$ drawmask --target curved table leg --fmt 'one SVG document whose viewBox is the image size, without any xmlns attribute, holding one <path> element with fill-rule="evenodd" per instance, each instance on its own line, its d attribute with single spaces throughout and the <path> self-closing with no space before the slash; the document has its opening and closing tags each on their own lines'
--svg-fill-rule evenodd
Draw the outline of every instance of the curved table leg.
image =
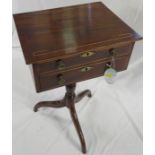
<svg viewBox="0 0 155 155">
<path fill-rule="evenodd" d="M 40 102 L 34 106 L 34 112 L 37 112 L 39 108 L 43 107 L 47 107 L 58 108 L 65 107 L 66 106 L 64 100 L 60 101 L 46 101 Z"/>
<path fill-rule="evenodd" d="M 75 103 L 76 103 L 83 99 L 85 96 L 92 97 L 91 91 L 90 90 L 86 90 L 82 92 L 75 97 Z"/>
<path fill-rule="evenodd" d="M 83 133 L 79 122 L 75 107 L 74 103 L 74 99 L 68 99 L 67 102 L 67 107 L 69 108 L 71 116 L 73 122 L 79 137 L 81 144 L 83 154 L 84 152 L 85 154 L 87 150 L 86 149 L 86 145 Z"/>
<path fill-rule="evenodd" d="M 67 85 L 66 86 L 66 93 L 64 99 L 59 101 L 44 101 L 40 102 L 34 106 L 34 111 L 37 112 L 39 108 L 44 107 L 51 107 L 55 108 L 68 107 L 70 112 L 71 117 L 75 127 L 81 143 L 82 151 L 84 153 L 86 153 L 87 149 L 86 151 L 86 145 L 83 133 L 79 122 L 75 107 L 75 103 L 79 101 L 84 97 L 86 96 L 91 97 L 92 95 L 91 96 L 91 91 L 89 90 L 84 91 L 77 96 L 75 94 L 75 89 L 76 85 L 74 82 L 73 84 Z"/>
</svg>

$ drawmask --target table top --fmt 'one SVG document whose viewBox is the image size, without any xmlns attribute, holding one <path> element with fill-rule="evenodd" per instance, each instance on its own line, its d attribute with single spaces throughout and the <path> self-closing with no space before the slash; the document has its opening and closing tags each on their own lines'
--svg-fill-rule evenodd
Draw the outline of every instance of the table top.
<svg viewBox="0 0 155 155">
<path fill-rule="evenodd" d="M 113 45 L 117 45 L 128 42 L 134 42 L 142 38 L 110 10 L 106 6 L 100 2 L 95 2 L 97 3 L 92 3 L 74 6 L 52 9 L 32 12 L 26 13 L 15 14 L 14 18 L 17 29 L 18 34 L 23 51 L 25 58 L 27 64 L 35 63 L 39 63 L 45 60 L 58 56 L 62 56 L 68 54 L 74 54 L 86 50 L 92 49 L 99 46 L 105 47 Z"/>
</svg>

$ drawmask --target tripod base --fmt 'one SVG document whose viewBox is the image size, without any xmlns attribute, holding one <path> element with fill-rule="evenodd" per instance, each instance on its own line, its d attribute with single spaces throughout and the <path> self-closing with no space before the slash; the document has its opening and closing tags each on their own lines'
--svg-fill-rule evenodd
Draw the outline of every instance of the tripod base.
<svg viewBox="0 0 155 155">
<path fill-rule="evenodd" d="M 75 107 L 75 103 L 79 102 L 82 98 L 86 96 L 91 97 L 92 95 L 91 96 L 91 92 L 90 90 L 86 90 L 81 93 L 80 94 L 76 96 L 75 93 L 76 84 L 69 84 L 71 85 L 66 85 L 66 92 L 65 96 L 62 100 L 58 101 L 47 101 L 39 102 L 39 103 L 35 105 L 34 110 L 36 112 L 37 112 L 39 108 L 44 107 L 60 108 L 64 107 L 68 107 L 68 108 L 70 112 L 71 117 L 75 127 L 81 143 L 82 151 L 84 153 L 86 153 L 87 152 L 86 145 L 83 133 L 78 119 L 77 113 Z"/>
</svg>

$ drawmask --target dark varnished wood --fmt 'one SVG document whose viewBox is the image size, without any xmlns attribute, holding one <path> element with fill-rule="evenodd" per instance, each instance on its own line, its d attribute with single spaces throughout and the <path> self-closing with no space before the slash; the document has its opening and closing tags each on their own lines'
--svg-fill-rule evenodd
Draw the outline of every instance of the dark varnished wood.
<svg viewBox="0 0 155 155">
<path fill-rule="evenodd" d="M 43 107 L 47 107 L 60 108 L 65 106 L 64 100 L 60 101 L 45 101 L 39 102 L 39 103 L 35 105 L 34 110 L 36 112 L 37 112 L 39 108 Z"/>
<path fill-rule="evenodd" d="M 86 90 L 84 91 L 77 95 L 79 96 L 76 96 L 75 101 L 75 103 L 79 102 L 82 98 L 86 96 L 91 97 L 92 97 L 91 92 L 90 90 Z"/>
<path fill-rule="evenodd" d="M 39 92 L 50 89 L 55 88 L 66 85 L 72 83 L 74 83 L 90 79 L 104 75 L 104 72 L 106 68 L 106 64 L 111 62 L 111 59 L 103 60 L 105 59 L 94 62 L 88 63 L 85 65 L 76 67 L 61 71 L 53 72 L 48 72 L 43 74 L 39 74 L 37 77 L 40 82 L 39 81 L 39 85 L 36 85 L 36 88 L 38 92 Z M 122 71 L 127 69 L 128 64 L 130 56 L 131 55 L 127 55 L 127 56 L 120 57 L 116 59 L 116 70 L 118 71 Z M 62 78 L 66 81 L 60 85 L 58 76 L 60 75 L 64 77 Z M 86 67 L 92 67 L 92 69 L 86 72 L 81 72 L 82 69 Z M 36 69 L 35 67 L 34 69 Z"/>
<path fill-rule="evenodd" d="M 67 7 L 42 11 L 38 11 L 34 12 L 19 14 L 15 14 L 14 17 L 18 33 L 21 44 L 25 57 L 25 59 L 28 64 L 33 63 L 39 63 L 43 62 L 50 61 L 55 58 L 59 58 L 70 55 L 85 51 L 99 47 L 104 47 L 106 48 L 112 45 L 119 45 L 125 43 L 131 43 L 142 38 L 121 20 L 103 4 L 99 2 L 93 3 L 76 6 Z"/>
<path fill-rule="evenodd" d="M 76 111 L 75 106 L 74 104 L 80 101 L 83 97 L 87 96 L 90 97 L 92 96 L 90 90 L 86 90 L 78 95 L 76 97 L 75 93 L 75 89 L 76 85 L 75 84 L 71 84 L 66 86 L 66 93 L 64 99 L 60 101 L 47 101 L 39 102 L 39 103 L 35 105 L 34 110 L 36 112 L 37 112 L 39 108 L 44 107 L 50 107 L 55 108 L 66 107 L 64 106 L 68 107 L 68 108 L 70 112 L 71 117 L 75 127 L 81 143 L 82 152 L 85 153 L 87 152 L 86 145 L 83 133 L 80 125 Z"/>
<path fill-rule="evenodd" d="M 135 41 L 142 39 L 141 37 L 118 17 L 103 4 L 100 2 L 80 5 L 61 8 L 38 11 L 26 13 L 16 14 L 14 16 L 15 23 L 23 52 L 27 64 L 32 64 L 36 88 L 36 91 L 39 92 L 63 86 L 66 86 L 66 93 L 64 98 L 59 101 L 42 101 L 35 105 L 34 109 L 35 113 L 40 107 L 50 107 L 57 108 L 68 107 L 73 122 L 80 140 L 83 153 L 86 153 L 86 144 L 77 115 L 75 107 L 75 103 L 77 103 L 85 96 L 91 97 L 91 93 L 90 90 L 86 90 L 78 95 L 75 94 L 75 83 L 104 75 L 104 72 L 107 67 L 107 64 L 111 63 L 111 51 L 115 51 L 115 57 L 116 61 L 115 68 L 118 71 L 122 71 L 127 69 L 129 61 Z M 92 53 L 88 57 L 86 52 Z"/>
<path fill-rule="evenodd" d="M 38 70 L 40 74 L 48 72 L 60 71 L 65 70 L 71 67 L 73 68 L 74 67 L 79 65 L 83 65 L 89 62 L 96 61 L 94 60 L 104 59 L 106 60 L 111 58 L 110 52 L 113 48 L 115 50 L 117 57 L 118 57 L 131 54 L 133 46 L 131 43 L 130 44 L 126 44 L 122 46 L 110 48 L 105 49 L 101 48 L 103 47 L 94 49 L 93 50 L 85 51 L 79 54 L 79 53 L 71 57 L 69 57 L 65 58 L 65 57 L 61 59 L 57 59 L 46 63 L 41 64 L 37 64 Z M 87 53 L 89 52 L 92 52 L 93 54 L 89 56 L 83 57 L 81 56 Z M 58 62 L 60 63 L 60 68 L 58 63 Z"/>
</svg>

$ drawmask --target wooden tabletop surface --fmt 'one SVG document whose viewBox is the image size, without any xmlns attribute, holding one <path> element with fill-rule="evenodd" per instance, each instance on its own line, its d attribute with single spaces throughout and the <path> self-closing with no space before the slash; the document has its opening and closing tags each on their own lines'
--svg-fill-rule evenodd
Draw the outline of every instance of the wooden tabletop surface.
<svg viewBox="0 0 155 155">
<path fill-rule="evenodd" d="M 17 29 L 18 34 L 23 51 L 25 58 L 27 64 L 36 63 L 43 61 L 43 60 L 52 58 L 58 56 L 62 56 L 68 54 L 74 54 L 80 52 L 84 50 L 89 50 L 101 46 L 105 47 L 113 45 L 117 45 L 122 44 L 128 42 L 133 42 L 142 38 L 103 4 L 100 2 L 96 2 L 98 3 L 93 3 L 67 7 L 45 10 L 26 13 L 16 14 L 15 13 L 14 18 Z"/>
</svg>

